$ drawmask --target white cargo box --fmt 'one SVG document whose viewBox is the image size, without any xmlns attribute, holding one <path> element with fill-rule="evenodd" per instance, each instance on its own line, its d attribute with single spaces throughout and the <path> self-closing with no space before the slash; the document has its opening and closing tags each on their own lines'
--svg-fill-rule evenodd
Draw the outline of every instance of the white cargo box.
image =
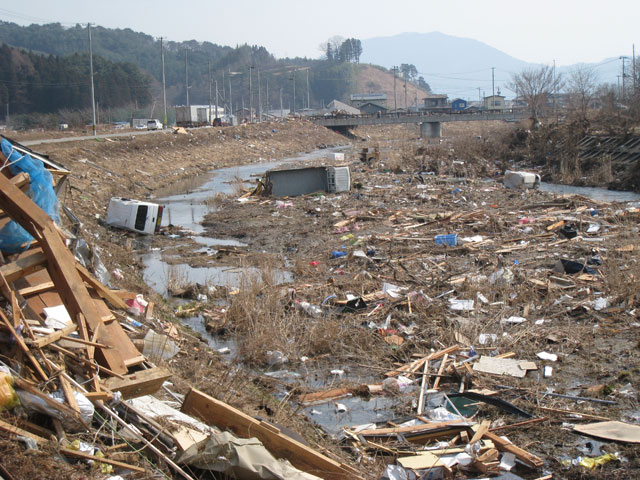
<svg viewBox="0 0 640 480">
<path fill-rule="evenodd" d="M 327 173 L 327 184 L 326 191 L 332 193 L 350 191 L 350 172 L 349 167 L 343 166 L 345 167 L 327 167 L 326 171 Z"/>
<path fill-rule="evenodd" d="M 153 234 L 158 232 L 160 227 L 164 207 L 160 205 L 148 202 L 139 201 L 121 197 L 112 197 L 109 203 L 106 223 L 111 226 L 128 230 L 144 234 Z"/>
<path fill-rule="evenodd" d="M 341 152 L 335 152 L 337 153 L 333 153 L 333 159 L 337 161 L 344 161 L 345 159 L 345 154 Z"/>
<path fill-rule="evenodd" d="M 506 170 L 504 175 L 503 184 L 508 188 L 538 188 L 541 182 L 541 178 L 538 174 L 526 172 L 518 171 L 514 171 Z"/>
</svg>

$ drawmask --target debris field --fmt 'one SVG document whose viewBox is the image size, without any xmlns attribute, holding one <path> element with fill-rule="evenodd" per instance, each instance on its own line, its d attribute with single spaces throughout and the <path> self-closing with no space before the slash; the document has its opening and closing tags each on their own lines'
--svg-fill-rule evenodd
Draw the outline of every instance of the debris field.
<svg viewBox="0 0 640 480">
<path fill-rule="evenodd" d="M 234 194 L 212 196 L 202 236 L 239 241 L 244 245 L 205 252 L 176 224 L 150 240 L 150 247 L 196 268 L 222 266 L 248 272 L 239 286 L 174 284 L 173 291 L 194 301 L 164 299 L 141 284 L 132 248 L 137 236 L 96 222 L 125 176 L 124 167 L 91 155 L 82 162 L 57 157 L 66 147 L 50 146 L 51 158 L 23 149 L 19 143 L 3 141 L 3 163 L 19 165 L 26 153 L 53 175 L 49 186 L 82 185 L 83 196 L 60 204 L 86 207 L 62 209 L 58 224 L 36 203 L 29 175 L 6 167 L 0 177 L 0 203 L 5 223 L 12 219 L 32 237 L 28 248 L 3 252 L 0 287 L 4 301 L 0 315 L 0 442 L 9 454 L 0 457 L 0 476 L 10 479 L 35 475 L 26 456 L 38 466 L 60 469 L 60 478 L 226 478 L 558 478 L 633 478 L 639 470 L 636 452 L 640 437 L 638 329 L 638 223 L 640 208 L 637 203 L 608 203 L 581 196 L 557 196 L 532 188 L 509 188 L 503 184 L 504 164 L 455 145 L 455 139 L 430 144 L 408 136 L 398 140 L 370 131 L 366 141 L 352 141 L 341 156 L 331 153 L 302 167 L 349 167 L 350 190 L 336 193 L 316 191 L 301 196 L 273 197 L 262 181 L 243 178 Z M 217 133 L 240 143 L 246 131 L 263 139 L 265 149 L 270 135 L 296 136 L 279 153 L 308 149 L 316 127 L 293 121 L 294 125 L 250 126 L 236 134 Z M 161 191 L 152 181 L 172 171 L 150 161 L 126 183 L 141 200 Z M 235 340 L 233 360 L 181 325 L 180 315 L 205 323 L 211 338 Z M 383 414 L 370 410 L 355 423 L 351 409 L 379 398 Z M 165 157 L 176 154 L 166 142 L 187 143 L 177 135 L 161 139 Z M 206 135 L 195 131 L 183 136 L 202 146 Z M 340 143 L 329 135 L 314 144 Z M 243 145 L 232 156 L 245 155 Z"/>
</svg>

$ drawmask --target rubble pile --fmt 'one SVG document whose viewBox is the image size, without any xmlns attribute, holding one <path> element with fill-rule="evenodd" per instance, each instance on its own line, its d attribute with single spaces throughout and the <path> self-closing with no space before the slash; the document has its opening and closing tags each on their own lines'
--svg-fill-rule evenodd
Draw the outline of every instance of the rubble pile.
<svg viewBox="0 0 640 480">
<path fill-rule="evenodd" d="M 623 420 L 615 425 L 625 431 L 638 421 L 634 406 L 638 384 L 634 374 L 620 376 L 619 372 L 637 368 L 638 287 L 637 240 L 638 205 L 607 203 L 579 196 L 558 197 L 533 189 L 540 181 L 514 185 L 512 171 L 509 180 L 446 176 L 454 165 L 443 163 L 443 173 L 390 171 L 384 164 L 384 151 L 379 162 L 361 162 L 357 151 L 349 156 L 353 187 L 350 193 L 334 194 L 319 193 L 287 198 L 247 195 L 227 199 L 204 223 L 216 237 L 242 238 L 252 251 L 293 266 L 295 281 L 287 285 L 263 285 L 259 291 L 231 294 L 226 315 L 209 322 L 213 332 L 221 323 L 245 341 L 239 350 L 246 360 L 259 365 L 273 365 L 273 351 L 278 352 L 290 368 L 303 364 L 301 371 L 367 371 L 380 381 L 359 385 L 347 380 L 324 390 L 309 389 L 306 379 L 286 381 L 285 391 L 303 390 L 292 404 L 310 405 L 334 402 L 338 422 L 345 427 L 340 437 L 368 468 L 379 468 L 379 460 L 396 463 L 387 470 L 388 478 L 410 478 L 409 470 L 424 473 L 436 468 L 445 477 L 459 472 L 495 475 L 513 468 L 525 478 L 578 464 L 587 457 L 568 447 L 551 453 L 543 432 L 552 427 L 558 437 L 585 422 Z M 340 398 L 386 396 L 402 391 L 398 405 L 404 416 L 364 425 L 349 424 L 349 411 Z M 510 432 L 526 446 L 529 431 L 538 439 L 530 450 L 500 436 Z M 625 460 L 614 443 L 608 459 Z M 278 336 L 267 333 L 284 324 Z M 314 339 L 320 329 L 324 344 Z M 382 374 L 394 364 L 400 367 Z"/>
<path fill-rule="evenodd" d="M 0 240 L 14 240 L 3 252 L 0 276 L 0 442 L 11 455 L 0 457 L 0 476 L 10 479 L 32 476 L 25 457 L 52 466 L 52 478 L 110 478 L 388 478 L 634 478 L 639 470 L 638 353 L 638 222 L 640 210 L 638 203 L 610 203 L 579 196 L 557 196 L 540 191 L 537 174 L 512 170 L 506 179 L 502 165 L 484 158 L 470 160 L 452 143 L 413 146 L 407 137 L 402 146 L 376 138 L 296 172 L 270 175 L 279 188 L 240 189 L 228 196 L 217 195 L 203 225 L 211 238 L 242 241 L 242 246 L 223 246 L 204 250 L 177 224 L 148 243 L 176 263 L 260 272 L 243 278 L 239 285 L 170 285 L 169 293 L 182 298 L 174 307 L 175 317 L 205 322 L 212 335 L 236 341 L 235 361 L 223 361 L 230 348 L 210 349 L 166 314 L 171 304 L 121 277 L 121 270 L 102 266 L 99 255 L 129 249 L 134 234 L 106 228 L 93 217 L 104 210 L 111 194 L 122 195 L 125 167 L 114 164 L 104 184 L 99 181 L 108 163 L 96 157 L 68 169 L 12 141 L 3 151 L 0 185 Z M 84 191 L 61 209 L 62 222 L 36 198 L 31 173 L 13 171 L 26 156 L 41 162 L 52 176 L 44 181 L 55 192 L 63 192 L 65 181 Z M 255 137 L 265 153 L 277 127 L 250 127 L 214 133 L 240 145 L 234 154 L 256 158 Z M 153 183 L 173 176 L 163 160 L 157 164 L 150 163 L 127 180 L 133 192 L 158 193 Z M 322 442 L 305 430 L 303 438 L 288 430 L 296 411 L 307 416 L 306 428 L 324 433 Z M 93 230 L 101 252 L 81 240 L 86 229 Z M 254 395 L 253 405 L 239 409 L 240 390 Z M 290 186 L 309 194 L 273 197 Z M 135 263 L 130 256 L 120 262 L 123 271 Z M 188 140 L 176 139 L 179 148 L 189 152 Z M 192 141 L 206 143 L 205 134 L 195 134 Z M 296 125 L 294 134 L 303 137 L 304 128 Z"/>
<path fill-rule="evenodd" d="M 180 335 L 169 325 L 154 317 L 154 304 L 135 293 L 109 288 L 84 267 L 83 245 L 76 236 L 65 231 L 52 217 L 57 217 L 50 207 L 56 197 L 37 196 L 36 173 L 45 177 L 44 188 L 53 192 L 70 171 L 49 164 L 47 159 L 15 143 L 2 140 L 3 173 L 0 177 L 0 206 L 3 215 L 0 240 L 11 240 L 23 229 L 22 243 L 5 242 L 18 252 L 6 256 L 0 270 L 0 292 L 4 300 L 0 314 L 0 427 L 2 443 L 24 442 L 26 449 L 51 453 L 50 466 L 60 462 L 78 463 L 77 470 L 64 469 L 63 478 L 85 474 L 95 478 L 150 478 L 158 475 L 189 479 L 201 478 L 202 472 L 216 472 L 248 478 L 359 478 L 357 471 L 297 442 L 266 421 L 258 420 L 195 389 L 181 396 L 170 390 L 171 371 L 153 362 L 164 362 L 180 352 Z M 0 458 L 0 475 L 6 479 L 21 478 L 28 472 L 19 455 L 6 458 Z M 17 173 L 16 169 L 34 162 L 40 170 Z M 172 404 L 151 396 L 163 390 L 172 398 Z"/>
</svg>

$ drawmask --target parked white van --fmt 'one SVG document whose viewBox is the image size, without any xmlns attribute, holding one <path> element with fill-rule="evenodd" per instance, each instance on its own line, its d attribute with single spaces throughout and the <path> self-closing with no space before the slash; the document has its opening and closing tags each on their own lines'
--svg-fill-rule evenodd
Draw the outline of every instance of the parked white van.
<svg viewBox="0 0 640 480">
<path fill-rule="evenodd" d="M 153 130 L 162 129 L 163 125 L 159 120 L 155 119 L 152 119 L 147 121 L 147 129 L 149 130 Z"/>
</svg>

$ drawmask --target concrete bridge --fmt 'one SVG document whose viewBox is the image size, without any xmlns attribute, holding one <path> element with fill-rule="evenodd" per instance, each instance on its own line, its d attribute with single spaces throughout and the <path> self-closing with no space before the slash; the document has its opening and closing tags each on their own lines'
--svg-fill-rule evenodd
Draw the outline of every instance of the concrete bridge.
<svg viewBox="0 0 640 480">
<path fill-rule="evenodd" d="M 500 120 L 507 121 L 519 121 L 530 117 L 528 112 L 517 111 L 501 112 L 458 113 L 412 113 L 372 115 L 351 115 L 319 116 L 310 117 L 309 120 L 317 124 L 333 129 L 338 130 L 355 127 L 361 125 L 398 124 L 419 124 L 421 128 L 421 137 L 426 138 L 439 138 L 441 134 L 441 122 L 480 121 Z"/>
</svg>

